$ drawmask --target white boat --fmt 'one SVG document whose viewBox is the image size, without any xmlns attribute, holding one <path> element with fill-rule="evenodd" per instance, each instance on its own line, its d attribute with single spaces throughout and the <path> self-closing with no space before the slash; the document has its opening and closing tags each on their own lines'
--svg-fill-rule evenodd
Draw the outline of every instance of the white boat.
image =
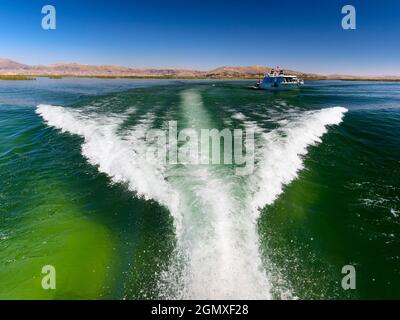
<svg viewBox="0 0 400 320">
<path fill-rule="evenodd" d="M 267 90 L 272 89 L 290 89 L 297 88 L 305 83 L 302 79 L 300 79 L 295 75 L 288 75 L 284 74 L 284 71 L 278 68 L 276 69 L 272 69 L 270 73 L 265 75 L 263 79 L 258 82 L 257 83 L 254 88 Z"/>
</svg>

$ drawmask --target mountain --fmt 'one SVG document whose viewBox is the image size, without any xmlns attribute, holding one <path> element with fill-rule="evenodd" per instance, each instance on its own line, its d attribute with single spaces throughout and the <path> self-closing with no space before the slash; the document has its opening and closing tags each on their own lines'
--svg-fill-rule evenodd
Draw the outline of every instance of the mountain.
<svg viewBox="0 0 400 320">
<path fill-rule="evenodd" d="M 0 59 L 0 75 L 49 76 L 59 76 L 116 77 L 178 77 L 219 78 L 259 78 L 266 73 L 271 72 L 271 67 L 265 66 L 224 66 L 209 71 L 205 71 L 189 69 L 167 68 L 135 68 L 113 65 L 95 65 L 72 63 L 63 63 L 48 65 L 27 65 L 19 63 L 9 59 Z M 294 74 L 306 79 L 329 79 L 352 80 L 377 80 L 400 81 L 400 76 L 362 77 L 347 75 L 330 75 L 326 76 L 315 74 L 305 73 L 293 70 L 284 69 L 285 73 L 290 74 Z"/>
<path fill-rule="evenodd" d="M 230 77 L 234 76 L 238 77 L 249 76 L 257 77 L 266 73 L 270 72 L 272 68 L 271 67 L 254 65 L 255 66 L 226 66 L 217 68 L 208 72 L 209 75 L 215 75 L 219 76 L 224 75 Z M 298 75 L 302 75 L 303 73 L 296 71 L 285 69 L 283 69 L 285 73 Z"/>
<path fill-rule="evenodd" d="M 1 59 L 0 57 L 0 72 L 2 72 L 4 70 L 26 70 L 30 68 L 29 66 L 22 64 L 19 63 L 9 59 Z"/>
<path fill-rule="evenodd" d="M 167 68 L 160 69 L 154 68 L 134 68 L 112 65 L 95 65 L 72 63 L 62 63 L 45 66 L 32 66 L 26 65 L 7 59 L 0 59 L 0 75 L 6 75 L 49 76 L 66 76 L 70 75 L 83 76 L 126 76 L 149 77 L 188 77 L 233 78 L 256 78 L 270 71 L 271 67 L 259 66 L 224 66 L 209 71 L 205 71 L 189 69 Z M 290 73 L 301 74 L 295 71 L 290 71 Z"/>
<path fill-rule="evenodd" d="M 196 70 L 167 68 L 163 69 L 149 68 L 134 68 L 112 65 L 93 65 L 73 63 L 66 63 L 54 64 L 46 66 L 32 66 L 26 65 L 7 59 L 0 59 L 0 75 L 9 75 L 46 76 L 68 76 L 72 75 L 79 76 L 123 76 L 164 77 L 168 76 L 173 77 L 203 77 L 206 72 Z"/>
</svg>

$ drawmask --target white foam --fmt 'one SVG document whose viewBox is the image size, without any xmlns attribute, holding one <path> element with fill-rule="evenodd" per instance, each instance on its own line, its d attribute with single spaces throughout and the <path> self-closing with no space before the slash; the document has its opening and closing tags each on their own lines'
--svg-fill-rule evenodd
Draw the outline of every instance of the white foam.
<svg viewBox="0 0 400 320">
<path fill-rule="evenodd" d="M 47 105 L 39 105 L 36 112 L 51 126 L 83 137 L 82 154 L 101 171 L 110 176 L 112 181 L 128 183 L 129 189 L 141 197 L 155 200 L 169 209 L 174 219 L 178 238 L 178 250 L 176 260 L 159 282 L 163 297 L 194 299 L 267 299 L 272 297 L 270 284 L 260 255 L 257 231 L 257 220 L 260 208 L 272 203 L 283 192 L 283 187 L 295 179 L 303 166 L 303 159 L 309 146 L 318 143 L 329 125 L 339 124 L 347 110 L 339 107 L 307 112 L 303 112 L 296 120 L 290 121 L 278 129 L 266 133 L 258 126 L 256 131 L 261 137 L 256 154 L 258 162 L 254 173 L 245 184 L 248 188 L 242 188 L 244 178 L 235 176 L 233 168 L 205 166 L 169 166 L 147 162 L 145 158 L 147 146 L 144 137 L 155 116 L 149 113 L 146 118 L 130 130 L 117 132 L 127 115 L 112 114 L 101 116 L 95 113 L 88 115 L 79 110 Z M 190 127 L 207 128 L 212 125 L 212 119 L 203 106 L 200 94 L 192 89 L 182 93 L 181 111 Z M 256 127 L 256 123 L 246 120 L 245 125 Z M 183 257 L 183 261 L 179 261 L 179 256 Z M 176 285 L 177 291 L 172 289 Z"/>
<path fill-rule="evenodd" d="M 39 105 L 36 111 L 45 121 L 48 125 L 59 129 L 63 132 L 67 132 L 78 135 L 84 138 L 84 142 L 82 146 L 82 155 L 86 157 L 91 164 L 97 166 L 99 171 L 105 173 L 112 178 L 112 182 L 128 184 L 129 189 L 145 199 L 153 199 L 168 208 L 175 219 L 176 227 L 180 229 L 180 219 L 177 213 L 178 197 L 165 180 L 163 174 L 164 169 L 161 165 L 157 167 L 146 160 L 146 148 L 144 137 L 149 125 L 149 119 L 144 120 L 126 135 L 117 134 L 117 130 L 128 114 L 120 115 L 113 114 L 102 116 L 94 114 L 88 115 L 79 110 L 57 106 L 45 105 Z M 132 108 L 128 112 L 133 113 Z"/>
<path fill-rule="evenodd" d="M 340 107 L 335 107 L 314 111 L 308 111 L 301 114 L 294 120 L 277 129 L 262 135 L 261 143 L 258 152 L 259 163 L 252 179 L 252 203 L 253 211 L 258 217 L 258 209 L 270 204 L 282 193 L 283 187 L 291 182 L 296 178 L 298 173 L 303 167 L 303 158 L 307 153 L 307 148 L 320 142 L 322 137 L 327 131 L 329 125 L 336 125 L 340 123 L 347 109 Z"/>
<path fill-rule="evenodd" d="M 233 119 L 240 120 L 246 120 L 247 117 L 242 113 L 241 112 L 237 112 L 235 113 L 231 116 Z"/>
<path fill-rule="evenodd" d="M 271 297 L 269 283 L 262 265 L 258 248 L 258 240 L 255 225 L 243 206 L 241 197 L 235 196 L 236 182 L 233 171 L 223 167 L 201 166 L 186 166 L 182 172 L 170 172 L 168 176 L 180 176 L 179 180 L 172 183 L 180 194 L 183 231 L 179 240 L 179 246 L 180 254 L 185 258 L 183 264 L 172 265 L 164 277 L 163 288 L 170 289 L 178 278 L 182 280 L 182 285 L 174 293 L 165 295 L 170 298 L 199 299 L 267 299 Z M 187 124 L 198 129 L 211 127 L 213 120 L 203 105 L 200 93 L 194 90 L 187 90 L 182 93 L 181 111 Z"/>
</svg>

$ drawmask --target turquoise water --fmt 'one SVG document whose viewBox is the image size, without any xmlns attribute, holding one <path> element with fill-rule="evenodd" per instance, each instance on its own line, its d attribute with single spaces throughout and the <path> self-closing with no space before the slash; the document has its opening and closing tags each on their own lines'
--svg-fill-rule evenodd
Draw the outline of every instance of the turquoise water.
<svg viewBox="0 0 400 320">
<path fill-rule="evenodd" d="M 400 298 L 399 270 L 400 266 L 400 84 L 375 82 L 310 81 L 300 90 L 275 92 L 249 90 L 247 81 L 172 81 L 100 79 L 39 79 L 35 81 L 1 81 L 0 87 L 0 299 L 136 299 L 140 298 L 317 299 Z M 239 164 L 217 165 L 201 165 L 149 162 L 145 155 L 150 143 L 145 138 L 150 129 L 166 129 L 169 121 L 177 121 L 178 129 L 241 129 L 255 132 L 254 151 L 254 168 L 249 175 L 236 175 Z M 57 290 L 42 290 L 41 267 L 51 264 L 57 270 Z M 344 290 L 341 285 L 343 265 L 353 265 L 356 270 L 356 290 Z"/>
</svg>

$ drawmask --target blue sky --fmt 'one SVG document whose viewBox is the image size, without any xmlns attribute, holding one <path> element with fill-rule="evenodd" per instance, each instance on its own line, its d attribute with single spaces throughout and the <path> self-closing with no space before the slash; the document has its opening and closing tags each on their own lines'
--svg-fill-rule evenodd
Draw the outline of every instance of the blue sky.
<svg viewBox="0 0 400 320">
<path fill-rule="evenodd" d="M 328 74 L 337 73 L 368 75 L 393 74 L 400 75 L 400 0 L 302 0 L 276 0 L 240 1 L 230 0 L 220 1 L 194 0 L 178 1 L 172 0 L 154 1 L 52 0 L 0 0 L 0 57 L 13 59 L 26 64 L 45 64 L 63 62 L 74 62 L 94 64 L 115 64 L 139 67 L 171 67 L 194 68 L 206 70 L 225 65 L 277 65 L 302 71 Z M 41 7 L 47 4 L 53 4 L 57 10 L 57 30 L 46 31 L 41 28 Z M 353 4 L 357 11 L 357 30 L 343 30 L 341 26 L 341 7 L 346 4 Z"/>
</svg>

